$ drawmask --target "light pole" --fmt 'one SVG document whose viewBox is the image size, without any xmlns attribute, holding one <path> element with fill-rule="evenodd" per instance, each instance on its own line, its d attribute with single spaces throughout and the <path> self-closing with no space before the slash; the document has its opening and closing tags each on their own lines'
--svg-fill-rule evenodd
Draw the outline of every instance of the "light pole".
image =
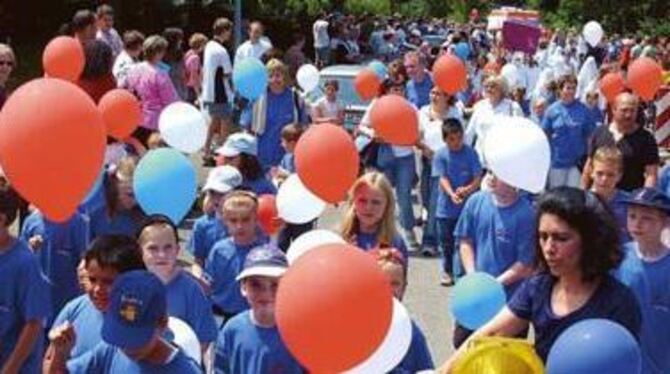
<svg viewBox="0 0 670 374">
<path fill-rule="evenodd" d="M 242 0 L 235 0 L 234 17 L 234 36 L 235 50 L 241 44 L 242 40 L 242 4 Z"/>
</svg>

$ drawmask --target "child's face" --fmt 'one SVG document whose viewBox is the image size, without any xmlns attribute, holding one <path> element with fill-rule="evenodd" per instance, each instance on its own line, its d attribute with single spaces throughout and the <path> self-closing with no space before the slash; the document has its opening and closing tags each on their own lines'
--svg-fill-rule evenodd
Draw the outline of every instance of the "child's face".
<svg viewBox="0 0 670 374">
<path fill-rule="evenodd" d="M 293 153 L 295 149 L 295 147 L 297 143 L 296 141 L 290 141 L 283 138 L 281 140 L 281 144 L 287 153 Z"/>
<path fill-rule="evenodd" d="M 279 278 L 262 276 L 251 276 L 243 280 L 241 287 L 242 294 L 247 300 L 251 308 L 256 314 L 264 316 L 274 316 L 276 294 L 279 283 Z"/>
<path fill-rule="evenodd" d="M 224 208 L 223 213 L 224 217 L 224 221 L 227 227 L 229 233 L 236 243 L 245 244 L 253 242 L 256 236 L 257 219 L 255 210 L 249 207 L 233 207 L 235 208 L 228 209 Z"/>
<path fill-rule="evenodd" d="M 136 203 L 132 186 L 132 181 L 118 181 L 118 199 L 119 205 L 122 210 L 130 210 L 135 207 Z"/>
<path fill-rule="evenodd" d="M 92 302 L 97 309 L 105 313 L 109 305 L 109 294 L 113 283 L 118 273 L 115 269 L 106 267 L 100 267 L 96 260 L 91 260 L 86 265 L 86 269 L 88 281 L 88 285 L 87 292 Z"/>
<path fill-rule="evenodd" d="M 463 145 L 463 133 L 461 132 L 453 132 L 448 134 L 447 133 L 447 137 L 444 140 L 447 146 L 450 151 L 460 151 Z"/>
<path fill-rule="evenodd" d="M 498 178 L 494 175 L 492 173 L 488 179 L 488 185 L 492 194 L 499 198 L 505 198 L 510 197 L 514 194 L 516 194 L 516 189 Z"/>
<path fill-rule="evenodd" d="M 326 86 L 325 87 L 325 94 L 328 99 L 332 100 L 336 99 L 337 94 L 338 90 L 334 85 L 328 85 Z"/>
<path fill-rule="evenodd" d="M 222 157 L 223 161 L 223 165 L 229 165 L 234 167 L 238 169 L 240 168 L 241 160 L 240 154 L 236 156 L 228 157 Z"/>
<path fill-rule="evenodd" d="M 593 192 L 599 195 L 610 195 L 615 189 L 617 184 L 621 178 L 622 175 L 619 167 L 615 164 L 604 162 L 594 160 L 591 176 L 593 180 L 593 187 L 592 185 Z"/>
<path fill-rule="evenodd" d="M 394 297 L 401 301 L 404 295 L 406 285 L 404 269 L 401 265 L 393 263 L 387 263 L 382 266 L 382 269 L 387 276 L 388 276 L 393 293 Z"/>
<path fill-rule="evenodd" d="M 664 213 L 657 209 L 648 207 L 633 205 L 628 206 L 627 221 L 627 227 L 630 234 L 636 242 L 653 243 L 660 241 L 662 231 L 668 221 L 667 217 Z"/>
<path fill-rule="evenodd" d="M 218 212 L 220 208 L 222 199 L 224 195 L 218 192 L 212 190 L 208 190 L 206 194 L 205 199 L 207 199 L 207 204 L 212 213 L 217 212 Z"/>
<path fill-rule="evenodd" d="M 148 226 L 142 232 L 139 239 L 142 252 L 143 260 L 148 270 L 162 278 L 169 277 L 174 272 L 179 252 L 179 246 L 173 230 L 170 226 L 163 224 L 160 225 Z"/>
<path fill-rule="evenodd" d="M 382 221 L 388 202 L 385 195 L 381 190 L 372 188 L 367 185 L 362 185 L 355 191 L 354 201 L 355 213 L 357 218 L 362 226 L 373 227 L 377 225 Z"/>
<path fill-rule="evenodd" d="M 139 361 L 146 360 L 154 351 L 157 344 L 159 340 L 158 333 L 159 330 L 156 331 L 149 342 L 143 346 L 137 349 L 132 350 L 126 349 L 123 350 L 123 353 L 130 358 L 135 361 Z"/>
<path fill-rule="evenodd" d="M 587 95 L 586 100 L 588 106 L 591 107 L 595 107 L 598 103 L 598 95 Z"/>
</svg>

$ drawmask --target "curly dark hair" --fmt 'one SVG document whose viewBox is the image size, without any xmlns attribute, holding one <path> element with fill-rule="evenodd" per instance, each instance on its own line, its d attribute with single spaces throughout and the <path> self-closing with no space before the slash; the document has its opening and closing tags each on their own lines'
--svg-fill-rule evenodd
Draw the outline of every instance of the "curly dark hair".
<svg viewBox="0 0 670 374">
<path fill-rule="evenodd" d="M 579 233 L 582 243 L 582 253 L 579 264 L 583 280 L 589 282 L 604 277 L 622 261 L 623 255 L 620 245 L 619 230 L 615 219 L 609 208 L 593 193 L 570 187 L 560 187 L 548 191 L 539 198 L 537 205 L 536 224 L 539 228 L 539 221 L 543 214 L 551 214 L 558 217 Z M 536 266 L 539 271 L 549 271 L 541 249 L 539 234 L 536 238 Z"/>
</svg>

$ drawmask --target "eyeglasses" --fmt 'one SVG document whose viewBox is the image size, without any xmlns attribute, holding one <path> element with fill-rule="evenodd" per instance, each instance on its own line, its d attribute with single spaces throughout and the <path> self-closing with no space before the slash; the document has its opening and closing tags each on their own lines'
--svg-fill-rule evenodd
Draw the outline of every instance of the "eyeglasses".
<svg viewBox="0 0 670 374">
<path fill-rule="evenodd" d="M 14 62 L 12 61 L 7 61 L 9 60 L 3 61 L 0 60 L 0 66 L 7 65 L 5 66 L 10 66 L 10 67 L 14 65 Z"/>
</svg>

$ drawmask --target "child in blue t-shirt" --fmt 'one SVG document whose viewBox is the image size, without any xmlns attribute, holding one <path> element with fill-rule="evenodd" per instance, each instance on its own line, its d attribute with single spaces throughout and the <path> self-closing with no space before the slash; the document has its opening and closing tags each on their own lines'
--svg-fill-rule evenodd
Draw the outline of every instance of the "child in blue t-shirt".
<svg viewBox="0 0 670 374">
<path fill-rule="evenodd" d="M 295 148 L 299 139 L 303 132 L 302 127 L 297 124 L 292 124 L 283 128 L 281 132 L 281 142 L 282 148 L 286 151 L 280 162 L 279 166 L 271 171 L 278 185 L 285 180 L 291 174 L 296 172 L 294 153 Z"/>
<path fill-rule="evenodd" d="M 68 302 L 81 294 L 82 290 L 79 284 L 77 273 L 77 267 L 88 246 L 88 227 L 84 218 L 80 213 L 74 213 L 72 217 L 65 222 L 61 223 L 54 222 L 45 217 L 39 210 L 35 210 L 24 221 L 20 237 L 33 251 L 39 259 L 43 273 L 47 277 L 50 287 L 52 306 L 52 311 L 57 312 Z"/>
<path fill-rule="evenodd" d="M 227 231 L 222 219 L 218 213 L 220 212 L 220 203 L 224 195 L 240 186 L 243 180 L 241 173 L 235 167 L 228 165 L 212 168 L 209 173 L 205 184 L 202 189 L 205 194 L 203 202 L 203 208 L 204 214 L 195 220 L 191 236 L 189 242 L 189 248 L 194 255 L 196 264 L 202 268 L 212 247 L 216 242 L 228 236 Z"/>
<path fill-rule="evenodd" d="M 276 373 L 288 374 L 304 372 L 297 360 L 291 355 L 281 338 L 275 321 L 275 299 L 280 277 L 288 269 L 288 263 L 284 254 L 274 245 L 262 245 L 251 250 L 244 263 L 244 269 L 236 278 L 240 283 L 241 292 L 250 306 L 250 310 L 241 313 L 228 321 L 219 334 L 216 343 L 214 361 L 214 372 L 218 374 L 253 374 Z"/>
<path fill-rule="evenodd" d="M 616 273 L 617 277 L 632 290 L 638 300 L 642 314 L 642 323 L 639 337 L 643 364 L 642 373 L 649 374 L 670 373 L 670 305 L 670 248 L 661 242 L 662 230 L 670 224 L 670 198 L 657 189 L 644 188 L 633 192 L 628 201 L 628 229 L 633 240 L 624 247 L 625 257 Z"/>
<path fill-rule="evenodd" d="M 109 306 L 109 295 L 112 284 L 118 275 L 128 271 L 145 268 L 139 246 L 133 238 L 121 235 L 102 235 L 95 239 L 86 253 L 83 261 L 86 273 L 87 282 L 86 293 L 67 303 L 58 314 L 51 329 L 57 329 L 67 325 L 73 327 L 77 340 L 70 353 L 70 358 L 76 358 L 91 350 L 100 342 L 103 317 Z"/>
<path fill-rule="evenodd" d="M 38 260 L 25 243 L 10 235 L 9 228 L 16 219 L 20 202 L 18 195 L 7 185 L 0 187 L 0 373 L 39 373 L 41 369 L 41 360 L 43 352 L 43 329 L 50 312 L 50 295 L 48 283 L 41 272 Z"/>
<path fill-rule="evenodd" d="M 439 192 L 437 200 L 436 215 L 438 246 L 442 255 L 442 274 L 441 284 L 447 286 L 453 285 L 454 240 L 453 232 L 461 212 L 463 205 L 469 196 L 477 190 L 481 180 L 482 168 L 478 155 L 471 147 L 463 143 L 463 129 L 459 119 L 446 119 L 442 127 L 443 138 L 446 146 L 438 150 L 432 160 L 432 177 L 439 178 Z"/>
<path fill-rule="evenodd" d="M 222 202 L 222 215 L 230 236 L 217 242 L 212 248 L 205 264 L 205 278 L 211 286 L 211 298 L 215 315 L 220 319 L 227 320 L 249 308 L 248 303 L 241 293 L 235 279 L 242 270 L 245 258 L 251 249 L 268 241 L 257 229 L 258 225 L 257 214 L 258 203 L 256 195 L 249 191 L 231 191 Z"/>
<path fill-rule="evenodd" d="M 409 348 L 402 360 L 394 369 L 388 372 L 393 374 L 416 373 L 421 371 L 434 369 L 434 364 L 425 337 L 423 333 L 416 323 L 412 320 L 412 335 Z M 389 279 L 393 292 L 394 297 L 402 302 L 407 283 L 405 268 L 406 268 L 406 260 L 400 252 L 394 248 L 388 248 L 386 249 L 376 249 L 369 252 L 376 260 L 378 264 Z"/>
<path fill-rule="evenodd" d="M 54 373 L 86 374 L 90 373 L 111 374 L 121 373 L 126 374 L 154 373 L 177 374 L 194 374 L 202 372 L 195 361 L 189 357 L 178 347 L 163 338 L 162 334 L 167 327 L 168 319 L 165 287 L 156 276 L 146 270 L 134 270 L 123 274 L 114 281 L 109 297 L 109 307 L 103 318 L 102 331 L 102 341 L 91 351 L 79 357 L 68 361 L 72 347 L 79 338 L 71 325 L 67 324 L 52 330 L 49 335 L 51 346 L 45 358 L 44 373 Z"/>
<path fill-rule="evenodd" d="M 221 164 L 233 166 L 239 170 L 242 175 L 243 179 L 241 187 L 252 191 L 257 195 L 270 194 L 275 195 L 277 192 L 276 186 L 266 177 L 266 170 L 262 165 L 258 158 L 258 143 L 257 138 L 250 134 L 246 133 L 236 133 L 229 136 L 223 146 L 215 151 L 220 157 Z"/>
<path fill-rule="evenodd" d="M 620 238 L 621 242 L 625 243 L 631 240 L 630 236 L 627 229 L 627 215 L 628 205 L 626 201 L 630 196 L 628 192 L 616 188 L 623 175 L 623 157 L 621 151 L 615 146 L 598 148 L 592 157 L 591 170 L 591 176 L 593 183 L 591 187 L 591 191 L 607 204 L 614 215 L 621 233 Z"/>
<path fill-rule="evenodd" d="M 167 217 L 160 215 L 151 215 L 145 222 L 139 230 L 137 240 L 142 252 L 142 256 L 147 269 L 159 278 L 167 288 L 167 310 L 169 315 L 179 318 L 188 324 L 195 333 L 201 345 L 203 354 L 207 349 L 209 344 L 215 340 L 217 330 L 210 302 L 197 280 L 178 266 L 177 259 L 180 252 L 177 227 Z"/>
</svg>

